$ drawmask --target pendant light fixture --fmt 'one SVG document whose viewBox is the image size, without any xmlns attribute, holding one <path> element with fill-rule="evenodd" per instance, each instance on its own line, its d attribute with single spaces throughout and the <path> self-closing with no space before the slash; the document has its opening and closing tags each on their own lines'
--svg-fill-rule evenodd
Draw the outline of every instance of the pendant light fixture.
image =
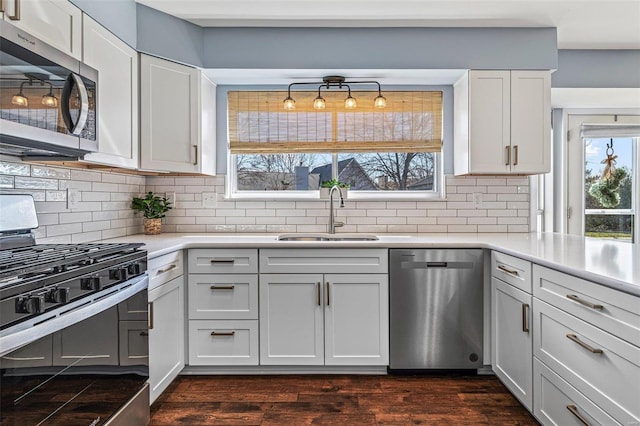
<svg viewBox="0 0 640 426">
<path fill-rule="evenodd" d="M 50 87 L 49 89 L 49 93 L 45 95 L 43 95 L 41 103 L 45 106 L 48 107 L 53 108 L 58 106 L 58 101 L 52 91 L 52 87 L 53 87 L 51 83 L 48 83 Z"/>
<path fill-rule="evenodd" d="M 326 90 L 335 89 L 347 89 L 348 93 L 343 105 L 347 109 L 355 109 L 357 106 L 356 98 L 351 95 L 351 85 L 358 84 L 373 84 L 377 85 L 378 91 L 378 95 L 374 100 L 374 108 L 386 108 L 386 98 L 382 96 L 380 83 L 376 81 L 347 81 L 344 76 L 324 76 L 321 82 L 302 82 L 289 84 L 288 88 L 287 97 L 284 99 L 283 104 L 285 110 L 295 110 L 295 101 L 291 95 L 291 87 L 298 85 L 318 85 L 318 94 L 313 103 L 314 109 L 326 109 L 326 102 L 320 93 L 323 86 Z"/>
<path fill-rule="evenodd" d="M 23 90 L 24 85 L 28 83 L 31 85 L 31 81 L 25 81 L 20 84 L 19 92 L 17 94 L 13 95 L 11 102 L 12 104 L 21 107 L 27 107 L 28 105 L 28 98 L 24 95 Z"/>
</svg>

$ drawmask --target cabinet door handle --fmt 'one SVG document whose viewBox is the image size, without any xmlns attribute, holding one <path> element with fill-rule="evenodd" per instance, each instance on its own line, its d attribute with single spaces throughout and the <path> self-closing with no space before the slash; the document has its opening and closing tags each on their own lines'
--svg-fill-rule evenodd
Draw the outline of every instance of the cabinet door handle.
<svg viewBox="0 0 640 426">
<path fill-rule="evenodd" d="M 330 306 L 330 283 L 328 282 L 326 282 L 327 296 L 327 306 Z"/>
<path fill-rule="evenodd" d="M 317 282 L 317 305 L 320 306 L 321 306 L 321 282 Z"/>
<path fill-rule="evenodd" d="M 235 259 L 222 259 L 214 258 L 210 260 L 210 263 L 214 264 L 218 263 L 225 264 L 233 264 L 235 261 Z"/>
<path fill-rule="evenodd" d="M 529 333 L 530 329 L 529 330 L 528 317 L 528 313 L 529 305 L 527 304 L 522 304 L 522 331 L 526 333 Z"/>
<path fill-rule="evenodd" d="M 154 328 L 154 302 L 152 301 L 150 302 L 148 302 L 148 311 L 149 321 L 148 319 L 149 324 L 148 329 L 150 330 Z"/>
<path fill-rule="evenodd" d="M 139 335 L 143 337 L 147 337 L 149 335 L 148 332 L 144 331 L 141 331 Z"/>
<path fill-rule="evenodd" d="M 226 286 L 220 285 L 211 285 L 210 288 L 212 290 L 234 290 L 235 286 L 233 285 L 224 285 Z"/>
<path fill-rule="evenodd" d="M 163 269 L 159 269 L 157 272 L 157 275 L 165 273 L 170 271 L 176 268 L 178 266 L 175 264 L 173 264 L 168 267 Z"/>
<path fill-rule="evenodd" d="M 0 0 L 0 13 L 4 13 L 5 11 L 5 9 L 4 0 Z"/>
<path fill-rule="evenodd" d="M 601 310 L 604 308 L 603 305 L 593 303 L 579 298 L 577 295 L 573 294 L 569 294 L 565 296 L 567 298 L 582 305 L 583 305 L 595 310 Z"/>
<path fill-rule="evenodd" d="M 577 335 L 573 334 L 568 334 L 565 336 L 590 352 L 596 354 L 602 354 L 603 350 L 598 348 L 594 348 L 586 343 L 580 340 Z"/>
<path fill-rule="evenodd" d="M 506 267 L 502 265 L 498 265 L 497 268 L 502 271 L 509 274 L 517 277 L 519 274 L 517 270 L 513 270 Z"/>
<path fill-rule="evenodd" d="M 578 411 L 577 407 L 571 404 L 566 406 L 567 409 L 585 426 L 591 426 L 591 425 Z"/>
<path fill-rule="evenodd" d="M 210 334 L 212 336 L 233 336 L 235 335 L 235 331 L 223 332 L 212 331 Z"/>
<path fill-rule="evenodd" d="M 508 147 L 505 147 L 506 151 L 506 155 L 507 159 L 506 158 L 505 166 L 510 166 L 511 160 L 511 151 L 510 146 L 506 146 Z"/>
<path fill-rule="evenodd" d="M 195 152 L 194 160 L 193 165 L 197 165 L 198 163 L 198 145 L 193 145 Z"/>
<path fill-rule="evenodd" d="M 514 151 L 514 161 L 513 166 L 518 165 L 518 145 L 514 145 L 513 149 Z"/>
<path fill-rule="evenodd" d="M 11 20 L 20 20 L 21 18 L 20 0 L 14 0 L 14 14 L 12 15 L 7 15 L 7 17 Z"/>
</svg>

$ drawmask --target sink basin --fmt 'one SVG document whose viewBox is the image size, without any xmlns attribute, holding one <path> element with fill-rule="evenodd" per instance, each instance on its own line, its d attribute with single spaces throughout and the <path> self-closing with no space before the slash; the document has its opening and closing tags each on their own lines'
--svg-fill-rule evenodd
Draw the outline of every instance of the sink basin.
<svg viewBox="0 0 640 426">
<path fill-rule="evenodd" d="M 374 241 L 379 240 L 377 236 L 369 234 L 350 234 L 342 233 L 333 234 L 323 233 L 294 233 L 290 234 L 283 234 L 276 237 L 280 241 Z"/>
</svg>

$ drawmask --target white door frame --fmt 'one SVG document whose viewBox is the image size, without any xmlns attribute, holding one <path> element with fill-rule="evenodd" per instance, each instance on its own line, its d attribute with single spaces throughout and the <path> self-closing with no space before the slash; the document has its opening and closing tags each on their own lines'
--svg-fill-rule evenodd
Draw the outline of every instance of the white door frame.
<svg viewBox="0 0 640 426">
<path fill-rule="evenodd" d="M 601 116 L 602 120 L 594 120 L 601 123 L 613 122 L 613 115 L 633 116 L 637 115 L 640 122 L 640 109 L 564 109 L 563 114 L 563 125 L 561 155 L 556 161 L 560 162 L 562 169 L 562 179 L 558 179 L 554 186 L 554 190 L 561 192 L 564 203 L 556 203 L 557 207 L 562 209 L 561 229 L 556 231 L 568 234 L 584 235 L 584 185 L 580 183 L 578 191 L 572 190 L 576 185 L 577 180 L 581 182 L 584 175 L 584 160 L 577 164 L 569 164 L 571 157 L 570 152 L 575 156 L 575 151 L 571 150 L 572 144 L 580 141 L 579 126 L 569 129 L 569 116 Z M 635 221 L 634 226 L 634 239 L 636 243 L 640 242 L 640 221 Z M 640 159 L 637 159 L 637 166 L 635 172 L 635 178 L 636 186 L 640 185 Z M 573 218 L 578 220 L 572 221 L 568 220 L 570 211 Z M 640 156 L 640 146 L 636 151 L 636 156 Z M 636 210 L 640 209 L 640 205 L 635 205 Z"/>
</svg>

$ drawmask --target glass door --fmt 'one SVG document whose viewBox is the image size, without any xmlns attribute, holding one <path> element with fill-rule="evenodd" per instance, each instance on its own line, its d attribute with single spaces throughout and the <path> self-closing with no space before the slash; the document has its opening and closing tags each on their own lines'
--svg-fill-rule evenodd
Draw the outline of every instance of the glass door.
<svg viewBox="0 0 640 426">
<path fill-rule="evenodd" d="M 638 242 L 638 207 L 640 202 L 638 170 L 639 164 L 640 116 L 578 116 L 569 116 L 568 173 L 568 200 L 567 221 L 569 233 L 583 235 L 587 237 L 634 242 Z"/>
</svg>

